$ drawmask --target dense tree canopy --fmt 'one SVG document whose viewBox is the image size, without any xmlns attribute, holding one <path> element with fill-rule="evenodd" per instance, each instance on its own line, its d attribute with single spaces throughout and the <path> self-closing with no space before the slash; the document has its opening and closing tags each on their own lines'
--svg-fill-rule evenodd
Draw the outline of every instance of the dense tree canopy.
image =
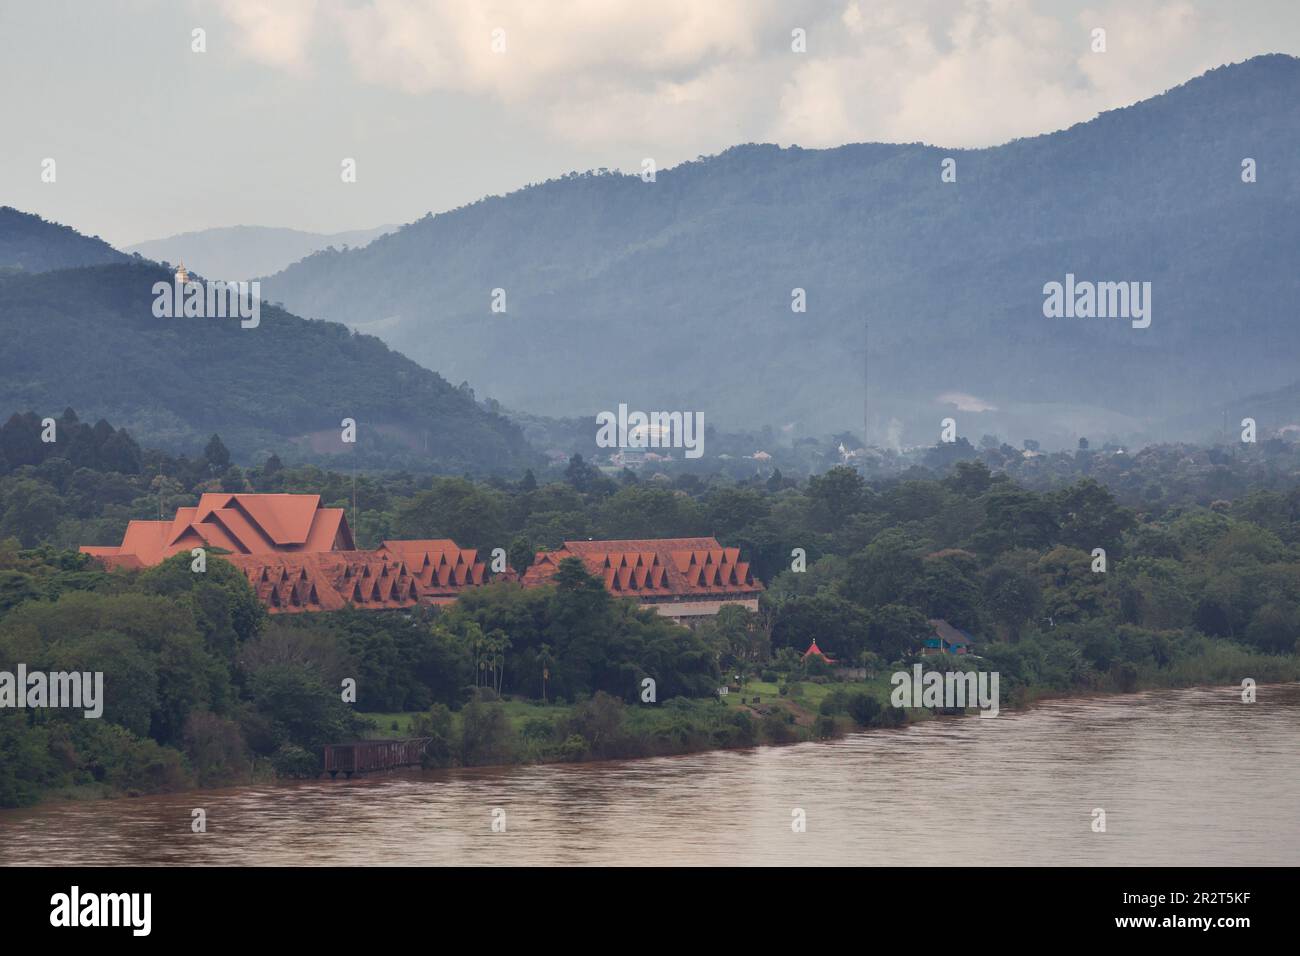
<svg viewBox="0 0 1300 956">
<path fill-rule="evenodd" d="M 919 474 L 867 481 L 853 469 L 838 466 L 806 482 L 760 476 L 741 484 L 722 477 L 614 481 L 576 459 L 566 481 L 486 481 L 396 473 L 347 475 L 277 460 L 245 469 L 228 462 L 219 435 L 196 460 L 147 453 L 105 422 L 84 426 L 69 409 L 58 420 L 60 444 L 43 443 L 35 416 L 16 416 L 0 429 L 0 668 L 103 670 L 108 688 L 103 720 L 80 722 L 59 714 L 0 712 L 0 803 L 23 803 L 52 788 L 87 783 L 131 790 L 244 779 L 266 765 L 280 772 L 310 771 L 322 743 L 362 732 L 356 713 L 418 712 L 451 761 L 483 762 L 500 753 L 502 725 L 483 695 L 581 703 L 573 730 L 554 721 L 520 738 L 551 753 L 592 756 L 630 745 L 607 701 L 635 703 L 649 679 L 660 701 L 709 697 L 724 674 L 814 674 L 821 665 L 799 661 L 810 642 L 848 666 L 906 664 L 937 617 L 972 634 L 980 657 L 1003 671 L 1004 688 L 1125 688 L 1194 673 L 1238 680 L 1244 660 L 1262 677 L 1273 655 L 1294 655 L 1300 624 L 1300 491 L 1259 489 L 1232 501 L 1154 508 L 1126 505 L 1093 477 L 1034 491 L 978 463 L 961 461 L 943 478 Z M 576 560 L 564 561 L 550 586 L 528 590 L 506 581 L 470 590 L 449 608 L 268 617 L 241 574 L 214 554 L 199 574 L 184 553 L 146 571 L 106 574 L 70 546 L 117 542 L 130 517 L 156 517 L 218 489 L 320 494 L 326 505 L 346 507 L 360 547 L 387 537 L 450 537 L 476 549 L 504 548 L 515 568 L 568 539 L 713 535 L 739 548 L 768 586 L 757 613 L 733 605 L 691 631 L 609 592 Z M 754 729 L 744 722 L 713 731 L 733 741 L 752 740 Z M 782 740 L 789 730 L 765 720 L 763 739 Z M 343 702 L 340 687 L 355 679 L 356 702 Z"/>
</svg>

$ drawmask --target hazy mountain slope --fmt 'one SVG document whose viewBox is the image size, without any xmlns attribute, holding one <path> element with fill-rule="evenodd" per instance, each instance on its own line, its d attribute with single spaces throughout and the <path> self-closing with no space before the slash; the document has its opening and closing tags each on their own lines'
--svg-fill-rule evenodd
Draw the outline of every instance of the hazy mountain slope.
<svg viewBox="0 0 1300 956">
<path fill-rule="evenodd" d="M 1125 437 L 1194 407 L 1296 381 L 1300 181 L 1288 167 L 1300 148 L 1300 59 L 1271 55 L 1213 71 L 1163 95 L 1062 131 L 979 151 L 868 143 L 822 151 L 747 145 L 661 173 L 652 185 L 634 176 L 570 176 L 416 222 L 359 250 L 317 253 L 264 283 L 264 293 L 298 312 L 372 329 L 394 347 L 515 406 L 549 414 L 589 414 L 627 402 L 636 409 L 698 409 L 719 426 L 799 423 L 819 431 L 862 427 L 864 322 L 870 319 L 870 437 L 929 443 L 954 405 L 939 397 L 956 392 L 997 410 L 956 412 L 962 434 L 1068 440 L 1075 434 Z M 1151 281 L 1154 311 L 1150 329 L 1133 329 L 1127 320 L 1044 318 L 1042 289 L 1068 272 L 1092 281 Z M 1259 182 L 1243 184 L 1239 164 L 1248 155 L 1259 163 Z M 507 290 L 507 315 L 488 311 L 493 288 Z M 793 287 L 807 289 L 808 313 L 790 312 Z M 956 157 L 958 182 L 940 182 L 940 161 Z"/>
<path fill-rule="evenodd" d="M 177 264 L 183 261 L 188 268 L 215 278 L 247 280 L 279 271 L 313 253 L 331 246 L 338 248 L 361 246 L 398 227 L 387 225 L 374 228 L 327 234 L 278 227 L 240 226 L 206 229 L 130 245 L 126 250 L 156 261 Z"/>
<path fill-rule="evenodd" d="M 503 417 L 486 411 L 468 394 L 368 336 L 358 335 L 337 324 L 305 320 L 264 304 L 257 328 L 241 328 L 238 318 L 157 318 L 152 314 L 153 284 L 171 276 L 158 266 L 138 260 L 129 264 L 0 277 L 0 408 L 4 414 L 31 409 L 56 415 L 69 405 L 88 421 L 101 416 L 127 428 L 142 445 L 185 451 L 200 450 L 210 433 L 218 432 L 236 457 L 259 459 L 274 451 L 285 457 L 315 457 L 354 452 L 340 443 L 340 423 L 345 416 L 360 422 L 357 463 L 435 466 L 449 471 L 519 469 L 535 460 L 519 429 Z"/>
<path fill-rule="evenodd" d="M 23 212 L 8 206 L 0 206 L 0 269 L 19 269 L 29 272 L 36 272 L 129 260 L 128 256 L 97 237 L 86 236 L 69 227 L 47 221 L 36 215 Z"/>
</svg>

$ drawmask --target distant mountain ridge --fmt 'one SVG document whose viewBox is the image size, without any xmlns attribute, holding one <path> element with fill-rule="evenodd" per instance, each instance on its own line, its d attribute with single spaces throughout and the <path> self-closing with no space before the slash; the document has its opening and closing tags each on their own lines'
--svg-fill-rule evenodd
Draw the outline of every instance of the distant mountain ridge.
<svg viewBox="0 0 1300 956">
<path fill-rule="evenodd" d="M 126 252 L 139 254 L 150 259 L 175 265 L 183 261 L 186 267 L 211 277 L 232 280 L 247 280 L 277 272 L 313 253 L 331 246 L 338 248 L 362 246 L 399 227 L 391 225 L 326 234 L 286 228 L 242 225 L 198 230 L 126 246 Z"/>
<path fill-rule="evenodd" d="M 477 404 L 471 391 L 457 388 L 369 336 L 356 334 L 339 324 L 304 320 L 263 302 L 257 328 L 242 328 L 239 318 L 157 318 L 152 311 L 155 282 L 171 283 L 172 275 L 154 263 L 135 258 L 124 263 L 35 273 L 0 273 L 0 411 L 56 415 L 70 405 L 88 420 L 107 418 L 146 446 L 187 453 L 197 452 L 215 431 L 239 461 L 260 461 L 269 455 L 331 462 L 337 467 L 417 467 L 450 472 L 520 472 L 540 460 L 515 423 Z M 343 419 L 356 421 L 356 444 L 342 442 Z"/>
<path fill-rule="evenodd" d="M 264 294 L 298 312 L 373 331 L 403 352 L 514 406 L 549 415 L 589 415 L 619 407 L 700 410 L 717 427 L 792 426 L 795 434 L 851 428 L 878 443 L 932 444 L 949 414 L 973 441 L 984 432 L 1065 444 L 1077 437 L 1178 439 L 1168 424 L 1189 410 L 1288 386 L 1298 380 L 1300 281 L 1300 180 L 1290 168 L 1300 146 L 1300 59 L 1272 54 L 1212 71 L 1159 96 L 1056 132 L 975 151 L 912 144 L 858 144 L 820 151 L 752 144 L 660 172 L 653 184 L 632 175 L 572 175 L 419 220 L 358 250 L 317 253 L 263 282 Z M 1152 281 L 1153 324 L 1136 330 L 1125 320 L 1045 318 L 1042 287 L 1069 274 L 1091 281 Z M 1247 156 L 1258 164 L 1258 182 L 1243 184 L 1240 165 Z M 941 181 L 941 161 L 956 159 L 957 182 Z M 490 312 L 493 289 L 505 290 L 506 313 Z M 794 289 L 806 290 L 807 312 L 791 311 Z"/>
</svg>

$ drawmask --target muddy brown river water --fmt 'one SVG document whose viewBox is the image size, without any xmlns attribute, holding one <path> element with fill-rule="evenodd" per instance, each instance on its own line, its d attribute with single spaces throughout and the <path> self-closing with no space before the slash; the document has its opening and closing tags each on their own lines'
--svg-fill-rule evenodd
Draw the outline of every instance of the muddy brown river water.
<svg viewBox="0 0 1300 956">
<path fill-rule="evenodd" d="M 1050 702 L 993 719 L 944 718 L 897 730 L 856 734 L 836 741 L 625 762 L 395 773 L 345 781 L 317 781 L 0 811 L 0 864 L 314 865 L 693 864 L 1001 865 L 1005 864 L 1272 865 L 1300 863 L 1300 684 L 1261 686 L 1256 704 L 1242 704 L 1236 688 L 1208 688 Z M 207 833 L 191 832 L 191 810 L 206 810 Z M 1106 832 L 1093 832 L 1094 809 L 1105 810 Z M 806 832 L 792 831 L 795 810 L 803 810 Z"/>
</svg>

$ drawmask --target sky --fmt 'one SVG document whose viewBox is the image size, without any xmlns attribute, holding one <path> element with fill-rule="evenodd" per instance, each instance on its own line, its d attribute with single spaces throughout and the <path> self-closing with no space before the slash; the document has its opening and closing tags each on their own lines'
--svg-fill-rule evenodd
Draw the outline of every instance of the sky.
<svg viewBox="0 0 1300 956">
<path fill-rule="evenodd" d="M 573 171 L 605 167 L 638 173 L 647 157 L 661 169 L 747 141 L 820 148 L 865 141 L 922 142 L 954 147 L 980 147 L 1059 129 L 1161 92 L 1216 66 L 1271 52 L 1300 54 L 1300 2 L 1286 0 L 481 0 L 0 0 L 0 201 L 121 245 L 214 226 L 269 225 L 328 232 L 406 222 Z M 356 182 L 343 182 L 343 162 L 355 160 Z M 43 181 L 46 159 L 54 159 L 54 182 Z M 1097 29 L 1105 30 L 1105 52 L 1094 51 Z"/>
</svg>

